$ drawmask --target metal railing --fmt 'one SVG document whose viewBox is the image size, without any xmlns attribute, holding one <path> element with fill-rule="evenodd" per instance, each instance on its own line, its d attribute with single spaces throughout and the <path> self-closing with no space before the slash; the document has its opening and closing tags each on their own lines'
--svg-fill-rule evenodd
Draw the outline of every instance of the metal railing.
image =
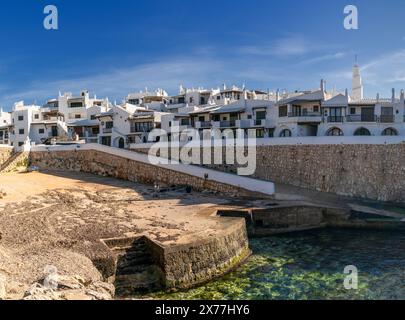
<svg viewBox="0 0 405 320">
<path fill-rule="evenodd" d="M 262 120 L 254 120 L 254 126 L 265 126 L 265 121 L 264 119 Z"/>
<path fill-rule="evenodd" d="M 327 118 L 327 122 L 330 123 L 343 123 L 345 118 L 342 116 L 330 116 L 328 117 Z"/>
<path fill-rule="evenodd" d="M 395 121 L 395 116 L 393 115 L 381 115 L 379 119 L 379 122 L 384 123 L 394 123 Z"/>
<path fill-rule="evenodd" d="M 320 117 L 322 116 L 320 112 L 290 112 L 289 114 L 288 112 L 288 117 Z"/>
<path fill-rule="evenodd" d="M 222 121 L 220 122 L 220 126 L 221 128 L 236 127 L 236 120 L 232 120 L 230 121 Z"/>
<path fill-rule="evenodd" d="M 209 121 L 202 121 L 204 122 L 199 122 L 200 128 L 208 128 L 212 127 L 212 123 Z"/>
<path fill-rule="evenodd" d="M 104 134 L 108 134 L 112 133 L 113 129 L 114 128 L 104 128 L 103 131 Z"/>
<path fill-rule="evenodd" d="M 349 122 L 377 122 L 378 118 L 376 115 L 349 115 L 347 116 L 346 117 L 346 121 Z"/>
</svg>

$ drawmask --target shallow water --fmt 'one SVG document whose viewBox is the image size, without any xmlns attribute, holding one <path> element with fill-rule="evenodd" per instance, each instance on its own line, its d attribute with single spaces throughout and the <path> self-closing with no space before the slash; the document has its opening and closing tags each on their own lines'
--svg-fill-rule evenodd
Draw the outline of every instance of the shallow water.
<svg viewBox="0 0 405 320">
<path fill-rule="evenodd" d="M 179 292 L 171 294 L 159 293 L 149 296 L 154 298 L 187 300 L 194 299 L 297 299 L 301 300 L 310 299 L 405 299 L 405 231 L 382 231 L 335 229 L 318 230 L 259 239 L 251 239 L 252 256 L 247 263 L 235 271 L 218 280 L 186 292 Z M 345 276 L 344 268 L 349 265 L 357 266 L 359 273 L 359 290 L 346 290 L 343 285 Z"/>
</svg>

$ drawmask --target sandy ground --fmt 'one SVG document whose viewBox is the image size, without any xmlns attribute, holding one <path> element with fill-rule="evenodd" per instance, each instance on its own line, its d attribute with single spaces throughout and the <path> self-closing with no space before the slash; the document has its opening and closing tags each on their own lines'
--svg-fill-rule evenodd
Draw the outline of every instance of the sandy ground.
<svg viewBox="0 0 405 320">
<path fill-rule="evenodd" d="M 88 258 L 101 244 L 100 239 L 146 234 L 150 237 L 166 245 L 186 243 L 190 241 L 214 236 L 218 232 L 230 226 L 232 220 L 213 216 L 214 209 L 235 201 L 235 199 L 226 199 L 210 194 L 193 193 L 189 194 L 182 190 L 175 190 L 158 193 L 157 198 L 153 187 L 79 173 L 54 173 L 33 173 L 0 175 L 0 241 L 0 273 L 14 280 L 17 293 L 23 286 L 38 280 L 42 276 L 44 268 L 48 265 L 55 265 L 61 273 L 76 274 L 95 280 L 101 276 Z"/>
</svg>

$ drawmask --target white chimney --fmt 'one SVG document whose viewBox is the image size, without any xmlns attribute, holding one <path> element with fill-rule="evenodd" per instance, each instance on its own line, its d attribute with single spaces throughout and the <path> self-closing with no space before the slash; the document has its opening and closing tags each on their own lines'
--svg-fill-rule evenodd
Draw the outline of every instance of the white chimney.
<svg viewBox="0 0 405 320">
<path fill-rule="evenodd" d="M 396 102 L 395 101 L 395 90 L 396 89 L 392 88 L 392 103 Z"/>
</svg>

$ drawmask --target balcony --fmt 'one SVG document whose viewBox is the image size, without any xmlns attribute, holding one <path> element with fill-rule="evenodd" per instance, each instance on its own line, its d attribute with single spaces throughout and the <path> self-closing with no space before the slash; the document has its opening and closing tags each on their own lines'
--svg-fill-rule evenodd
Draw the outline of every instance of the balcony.
<svg viewBox="0 0 405 320">
<path fill-rule="evenodd" d="M 253 125 L 256 127 L 264 127 L 265 125 L 265 120 L 263 119 L 259 120 L 255 120 L 253 121 Z"/>
<path fill-rule="evenodd" d="M 293 113 L 288 113 L 288 119 L 286 119 L 287 122 L 291 122 L 304 123 L 318 123 L 322 122 L 322 115 L 318 112 L 314 113 L 310 112 L 301 112 L 303 113 L 295 112 L 291 112 Z"/>
<path fill-rule="evenodd" d="M 203 121 L 201 122 L 197 122 L 195 123 L 195 127 L 198 129 L 207 129 L 212 127 L 212 123 L 209 121 Z"/>
<path fill-rule="evenodd" d="M 149 133 L 155 128 L 151 127 L 137 127 L 131 126 L 130 131 L 130 133 Z"/>
<path fill-rule="evenodd" d="M 342 116 L 331 116 L 327 117 L 327 122 L 330 123 L 343 123 L 344 121 L 344 117 Z"/>
<path fill-rule="evenodd" d="M 379 119 L 380 122 L 383 123 L 394 123 L 395 121 L 395 116 L 393 115 L 381 115 Z"/>
<path fill-rule="evenodd" d="M 113 128 L 103 128 L 103 134 L 111 134 L 113 130 Z"/>
<path fill-rule="evenodd" d="M 236 120 L 232 120 L 230 121 L 221 121 L 220 124 L 220 128 L 229 128 L 236 127 Z"/>
<path fill-rule="evenodd" d="M 347 116 L 346 117 L 346 121 L 349 122 L 377 122 L 377 116 L 375 115 L 349 115 Z"/>
</svg>

